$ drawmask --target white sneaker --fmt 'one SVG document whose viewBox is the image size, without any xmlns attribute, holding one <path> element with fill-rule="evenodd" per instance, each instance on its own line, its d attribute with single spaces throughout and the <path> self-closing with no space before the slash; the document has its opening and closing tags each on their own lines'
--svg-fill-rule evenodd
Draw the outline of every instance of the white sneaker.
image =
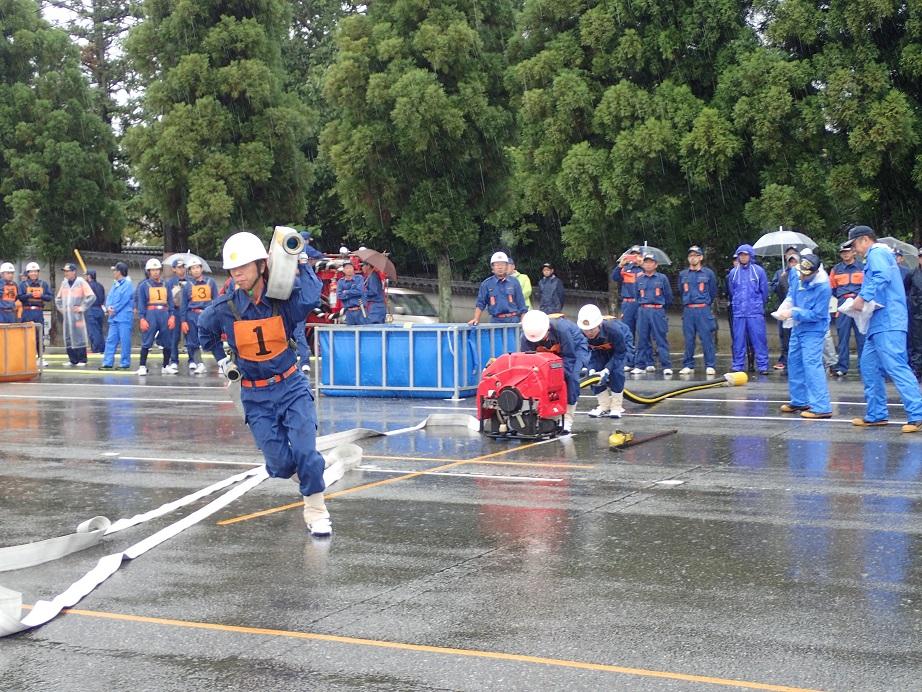
<svg viewBox="0 0 922 692">
<path fill-rule="evenodd" d="M 637 367 L 636 367 L 631 370 L 631 373 L 637 375 L 645 373 L 644 369 Z"/>
<path fill-rule="evenodd" d="M 303 514 L 305 523 L 310 534 L 315 537 L 324 537 L 332 535 L 332 527 L 330 515 L 326 508 L 322 492 L 309 496 L 303 497 L 304 505 Z"/>
<path fill-rule="evenodd" d="M 75 367 L 82 368 L 87 366 L 87 363 L 83 362 L 78 362 Z"/>
<path fill-rule="evenodd" d="M 624 412 L 623 410 L 616 410 L 612 409 L 612 410 L 608 412 L 608 416 L 606 417 L 617 419 L 621 419 Z"/>
<path fill-rule="evenodd" d="M 203 375 L 207 373 L 207 369 L 205 364 L 203 362 L 196 365 L 195 374 L 199 375 Z"/>
<path fill-rule="evenodd" d="M 69 368 L 74 367 L 74 364 L 69 361 L 65 361 L 63 364 L 64 367 Z"/>
<path fill-rule="evenodd" d="M 712 376 L 716 375 L 716 371 L 713 367 L 710 367 L 706 368 L 706 375 L 711 376 Z"/>
<path fill-rule="evenodd" d="M 610 413 L 609 409 L 606 409 L 600 406 L 593 409 L 588 412 L 588 416 L 591 418 L 608 417 Z"/>
<path fill-rule="evenodd" d="M 50 365 L 49 360 L 48 362 L 45 358 L 41 358 L 40 361 L 40 365 L 43 367 L 49 367 Z"/>
<path fill-rule="evenodd" d="M 146 366 L 147 365 L 142 365 L 137 369 L 136 374 L 139 376 L 145 376 L 148 374 L 148 370 Z"/>
<path fill-rule="evenodd" d="M 663 375 L 667 377 L 672 376 L 674 371 L 670 368 L 665 368 L 663 371 Z"/>
<path fill-rule="evenodd" d="M 688 375 L 694 373 L 694 368 L 687 367 L 683 367 L 679 372 L 680 375 Z"/>
<path fill-rule="evenodd" d="M 309 364 L 305 364 L 300 367 L 302 372 L 308 374 L 311 372 L 311 368 Z"/>
<path fill-rule="evenodd" d="M 651 365 L 652 366 L 647 366 L 645 369 L 646 372 L 650 373 L 655 372 L 655 367 Z"/>
<path fill-rule="evenodd" d="M 626 364 L 623 368 L 624 372 L 631 372 L 632 370 L 631 366 L 627 365 Z"/>
<path fill-rule="evenodd" d="M 175 363 L 170 363 L 162 368 L 162 374 L 168 374 L 173 375 L 178 374 L 178 367 Z"/>
</svg>

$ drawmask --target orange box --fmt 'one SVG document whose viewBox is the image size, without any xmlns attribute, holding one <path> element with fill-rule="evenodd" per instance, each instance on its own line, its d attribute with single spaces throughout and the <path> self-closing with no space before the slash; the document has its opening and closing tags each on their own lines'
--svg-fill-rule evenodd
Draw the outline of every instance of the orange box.
<svg viewBox="0 0 922 692">
<path fill-rule="evenodd" d="M 39 373 L 36 350 L 35 328 L 32 323 L 16 323 L 14 324 L 0 324 L 0 382 L 25 381 L 37 377 Z"/>
</svg>

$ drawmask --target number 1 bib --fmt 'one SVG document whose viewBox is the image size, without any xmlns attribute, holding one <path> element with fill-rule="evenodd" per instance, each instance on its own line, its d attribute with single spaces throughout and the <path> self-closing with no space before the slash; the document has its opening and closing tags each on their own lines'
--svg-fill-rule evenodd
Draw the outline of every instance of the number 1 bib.
<svg viewBox="0 0 922 692">
<path fill-rule="evenodd" d="M 234 333 L 237 350 L 240 357 L 246 360 L 261 362 L 269 360 L 284 352 L 288 347 L 288 341 L 281 316 L 277 315 L 272 317 L 256 320 L 238 320 L 234 322 Z"/>
</svg>

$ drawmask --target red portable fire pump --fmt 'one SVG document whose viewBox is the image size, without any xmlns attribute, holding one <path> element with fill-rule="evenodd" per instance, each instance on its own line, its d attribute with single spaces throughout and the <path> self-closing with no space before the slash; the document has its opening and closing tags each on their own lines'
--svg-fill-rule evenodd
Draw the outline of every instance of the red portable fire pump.
<svg viewBox="0 0 922 692">
<path fill-rule="evenodd" d="M 481 432 L 491 437 L 514 437 L 536 439 L 552 437 L 560 433 L 563 426 L 563 416 L 567 408 L 567 390 L 564 378 L 563 361 L 556 354 L 541 352 L 537 353 L 513 353 L 502 355 L 489 363 L 483 373 L 477 392 L 477 409 Z"/>
</svg>

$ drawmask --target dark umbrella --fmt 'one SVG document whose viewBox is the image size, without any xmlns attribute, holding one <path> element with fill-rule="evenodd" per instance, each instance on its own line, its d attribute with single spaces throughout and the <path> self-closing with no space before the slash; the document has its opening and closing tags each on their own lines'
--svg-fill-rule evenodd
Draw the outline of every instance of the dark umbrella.
<svg viewBox="0 0 922 692">
<path fill-rule="evenodd" d="M 359 258 L 361 261 L 370 265 L 377 270 L 383 272 L 390 280 L 397 281 L 397 276 L 396 269 L 392 261 L 384 253 L 368 249 L 360 249 L 350 254 Z"/>
</svg>

